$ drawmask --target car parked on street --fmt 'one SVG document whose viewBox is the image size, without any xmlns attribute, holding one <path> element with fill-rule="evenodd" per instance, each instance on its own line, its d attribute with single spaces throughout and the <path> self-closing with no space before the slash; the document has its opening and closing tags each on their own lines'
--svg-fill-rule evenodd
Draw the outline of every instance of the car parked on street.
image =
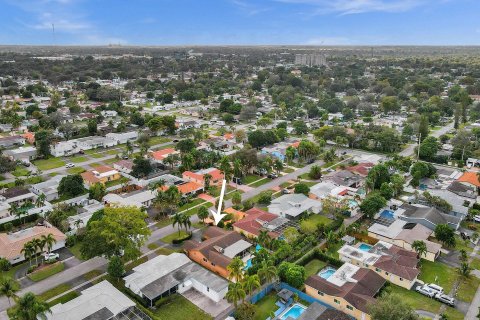
<svg viewBox="0 0 480 320">
<path fill-rule="evenodd" d="M 73 163 L 68 163 L 64 166 L 67 168 L 71 168 L 75 167 L 75 164 Z"/>
<path fill-rule="evenodd" d="M 421 285 L 417 286 L 415 290 L 420 293 L 431 298 L 433 298 L 435 296 L 435 292 L 432 291 L 429 287 L 425 286 L 419 286 Z"/>
<path fill-rule="evenodd" d="M 435 299 L 452 307 L 456 306 L 455 305 L 455 300 L 454 298 L 447 295 L 443 293 L 438 293 L 435 295 Z"/>
</svg>

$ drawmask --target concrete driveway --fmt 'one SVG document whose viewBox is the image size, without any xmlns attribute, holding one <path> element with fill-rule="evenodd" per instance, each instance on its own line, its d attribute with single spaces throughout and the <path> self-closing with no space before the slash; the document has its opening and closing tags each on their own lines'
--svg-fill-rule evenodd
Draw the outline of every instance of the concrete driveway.
<svg viewBox="0 0 480 320">
<path fill-rule="evenodd" d="M 229 308 L 232 305 L 224 299 L 217 303 L 207 297 L 194 289 L 190 289 L 185 292 L 181 294 L 183 296 L 202 310 L 209 314 L 214 318 Z"/>
</svg>

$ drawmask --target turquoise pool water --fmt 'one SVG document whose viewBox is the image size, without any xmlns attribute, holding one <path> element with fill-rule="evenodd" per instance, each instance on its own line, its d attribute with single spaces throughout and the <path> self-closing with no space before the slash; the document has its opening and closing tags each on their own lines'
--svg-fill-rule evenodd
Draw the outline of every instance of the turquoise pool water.
<svg viewBox="0 0 480 320">
<path fill-rule="evenodd" d="M 248 259 L 245 266 L 244 266 L 243 270 L 248 270 L 252 265 L 252 258 Z"/>
<path fill-rule="evenodd" d="M 330 267 L 326 267 L 319 272 L 318 273 L 319 276 L 324 279 L 328 279 L 331 276 L 336 272 L 336 269 Z"/>
<path fill-rule="evenodd" d="M 358 202 L 356 200 L 350 199 L 348 201 L 350 209 L 351 208 L 356 208 L 354 207 L 358 206 Z"/>
<path fill-rule="evenodd" d="M 368 251 L 373 247 L 367 244 L 362 243 L 359 247 L 360 250 L 364 251 Z"/>
<path fill-rule="evenodd" d="M 393 211 L 391 211 L 386 209 L 384 210 L 380 213 L 380 217 L 383 218 L 387 219 L 394 220 L 394 216 Z"/>
<path fill-rule="evenodd" d="M 294 304 L 293 306 L 289 308 L 286 312 L 283 313 L 280 319 L 283 320 L 285 320 L 289 318 L 290 317 L 294 319 L 296 319 L 307 309 L 302 305 L 298 304 Z"/>
</svg>

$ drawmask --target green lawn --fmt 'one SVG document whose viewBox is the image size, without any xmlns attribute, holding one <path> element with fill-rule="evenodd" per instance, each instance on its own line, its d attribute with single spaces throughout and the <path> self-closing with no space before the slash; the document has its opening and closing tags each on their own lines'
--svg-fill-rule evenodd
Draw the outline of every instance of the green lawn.
<svg viewBox="0 0 480 320">
<path fill-rule="evenodd" d="M 87 280 L 91 280 L 103 274 L 103 271 L 101 270 L 96 269 L 91 271 L 90 271 L 84 274 L 83 273 L 83 278 L 85 278 Z"/>
<path fill-rule="evenodd" d="M 108 188 L 113 186 L 120 185 L 124 183 L 129 182 L 129 179 L 125 177 L 122 176 L 120 179 L 109 181 L 105 183 L 105 186 Z"/>
<path fill-rule="evenodd" d="M 78 259 L 81 260 L 85 260 L 82 257 L 80 250 L 81 244 L 80 242 L 79 242 L 74 245 L 75 246 L 67 247 L 70 252 Z"/>
<path fill-rule="evenodd" d="M 287 167 L 282 170 L 282 171 L 286 173 L 291 173 L 297 170 L 294 169 L 289 167 Z"/>
<path fill-rule="evenodd" d="M 199 209 L 202 206 L 198 206 L 198 207 L 193 208 L 186 211 L 184 213 L 190 216 L 196 215 L 197 214 Z M 205 202 L 203 205 L 207 208 L 209 208 L 213 206 L 214 205 L 210 202 Z"/>
<path fill-rule="evenodd" d="M 158 255 L 169 255 L 174 252 L 176 251 L 173 250 L 168 248 L 162 247 L 155 250 L 155 253 Z"/>
<path fill-rule="evenodd" d="M 95 168 L 102 165 L 101 163 L 93 163 L 89 164 L 90 167 Z"/>
<path fill-rule="evenodd" d="M 248 175 L 242 178 L 242 182 L 247 185 L 256 181 L 259 179 L 263 178 L 257 175 Z"/>
<path fill-rule="evenodd" d="M 111 164 L 116 162 L 120 160 L 116 158 L 112 158 L 110 159 L 109 159 L 102 161 L 106 164 Z"/>
<path fill-rule="evenodd" d="M 67 171 L 68 173 L 73 175 L 82 173 L 86 171 L 84 168 L 80 167 L 75 167 L 67 169 Z"/>
<path fill-rule="evenodd" d="M 457 277 L 457 273 L 456 269 L 439 262 L 433 262 L 425 260 L 422 260 L 421 265 L 421 272 L 418 278 L 426 283 L 435 283 L 443 287 L 446 292 L 450 292 Z"/>
<path fill-rule="evenodd" d="M 256 304 L 256 312 L 254 318 L 254 320 L 263 320 L 267 319 L 270 315 L 271 312 L 275 312 L 279 307 L 274 304 L 277 300 L 276 292 L 271 291 L 268 295 L 267 295 L 259 301 Z"/>
<path fill-rule="evenodd" d="M 17 166 L 13 172 L 11 172 L 15 177 L 26 176 L 30 173 L 30 171 L 23 167 Z"/>
<path fill-rule="evenodd" d="M 188 300 L 182 296 L 178 294 L 174 294 L 158 302 L 156 310 L 151 310 L 159 320 L 168 319 L 197 320 L 207 320 L 212 319 L 211 317 Z"/>
<path fill-rule="evenodd" d="M 46 266 L 39 270 L 34 272 L 27 275 L 29 279 L 36 282 L 40 281 L 60 272 L 64 270 L 65 267 L 63 262 L 59 262 Z"/>
<path fill-rule="evenodd" d="M 457 234 L 455 237 L 456 242 L 455 249 L 458 250 L 464 250 L 468 253 L 472 252 L 473 250 L 473 248 L 469 240 L 465 241 L 459 236 Z"/>
<path fill-rule="evenodd" d="M 88 160 L 88 158 L 83 156 L 76 156 L 78 157 L 73 157 L 69 159 L 70 162 L 75 163 L 79 163 L 84 162 Z"/>
<path fill-rule="evenodd" d="M 51 159 L 38 160 L 33 162 L 33 163 L 38 169 L 43 170 L 48 170 L 57 168 L 61 167 L 65 165 L 65 161 L 59 158 L 49 158 Z"/>
<path fill-rule="evenodd" d="M 160 137 L 156 136 L 157 137 L 151 137 L 149 141 L 150 145 L 153 145 L 166 143 L 172 141 L 169 139 L 164 137 Z"/>
<path fill-rule="evenodd" d="M 180 232 L 176 231 L 173 233 L 161 239 L 162 242 L 171 244 L 175 239 L 182 239 L 188 236 L 188 233 L 182 230 Z"/>
<path fill-rule="evenodd" d="M 68 284 L 62 284 L 60 285 L 42 293 L 38 297 L 44 301 L 46 301 L 55 297 L 73 288 L 72 287 L 72 286 Z"/>
<path fill-rule="evenodd" d="M 72 291 L 60 297 L 49 302 L 48 303 L 50 307 L 51 307 L 57 304 L 61 303 L 63 304 L 76 298 L 81 295 L 75 291 Z"/>
<path fill-rule="evenodd" d="M 313 259 L 304 266 L 305 267 L 306 275 L 307 278 L 312 275 L 316 274 L 323 268 L 327 265 L 327 263 L 318 259 Z"/>
<path fill-rule="evenodd" d="M 185 204 L 178 208 L 178 212 L 179 212 L 190 209 L 191 208 L 202 203 L 206 202 L 205 200 L 197 198 L 190 202 L 186 204 Z"/>
<path fill-rule="evenodd" d="M 172 224 L 172 220 L 170 218 L 166 217 L 167 218 L 161 218 L 163 219 L 159 220 L 155 223 L 155 227 L 158 228 L 162 228 L 171 224 Z"/>
<path fill-rule="evenodd" d="M 475 258 L 473 259 L 472 260 L 470 264 L 470 267 L 473 269 L 480 270 L 480 259 Z"/>
<path fill-rule="evenodd" d="M 304 220 L 300 222 L 302 223 L 300 224 L 307 224 L 311 225 L 315 227 L 319 224 L 322 223 L 326 225 L 330 224 L 333 220 L 332 220 L 327 217 L 320 214 L 313 214 Z"/>
<path fill-rule="evenodd" d="M 457 298 L 460 300 L 470 303 L 473 299 L 478 288 L 480 284 L 480 279 L 473 275 L 470 275 L 470 277 L 466 279 L 461 279 L 460 285 L 457 291 Z"/>
<path fill-rule="evenodd" d="M 259 180 L 249 185 L 251 187 L 258 187 L 267 183 L 271 181 L 270 179 L 266 178 Z"/>
</svg>

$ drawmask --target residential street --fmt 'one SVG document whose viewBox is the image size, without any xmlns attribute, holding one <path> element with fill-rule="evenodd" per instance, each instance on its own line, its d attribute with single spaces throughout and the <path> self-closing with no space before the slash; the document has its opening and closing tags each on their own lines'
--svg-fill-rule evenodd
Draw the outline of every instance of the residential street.
<svg viewBox="0 0 480 320">
<path fill-rule="evenodd" d="M 437 130 L 432 130 L 429 135 L 437 138 L 444 134 L 453 129 L 454 125 L 453 121 L 445 126 Z M 399 155 L 406 157 L 408 156 L 412 156 L 414 153 L 415 148 L 417 145 L 416 143 L 414 144 L 409 144 L 405 149 L 400 152 L 399 151 Z"/>
</svg>

